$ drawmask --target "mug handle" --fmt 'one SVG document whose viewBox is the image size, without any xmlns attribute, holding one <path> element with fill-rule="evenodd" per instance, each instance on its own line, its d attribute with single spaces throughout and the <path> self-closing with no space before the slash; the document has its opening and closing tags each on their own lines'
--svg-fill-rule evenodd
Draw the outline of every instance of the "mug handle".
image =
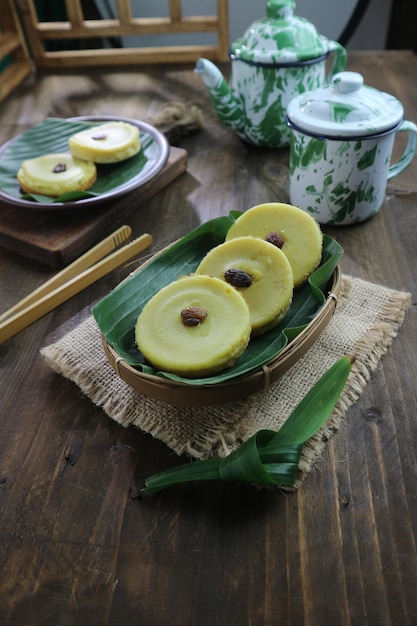
<svg viewBox="0 0 417 626">
<path fill-rule="evenodd" d="M 326 82 L 329 83 L 331 82 L 331 78 L 336 74 L 344 70 L 347 60 L 347 52 L 343 46 L 336 41 L 332 41 L 328 40 L 328 46 L 329 52 L 334 52 L 333 62 L 331 68 L 327 77 L 326 78 Z"/>
<path fill-rule="evenodd" d="M 404 152 L 398 162 L 390 166 L 388 171 L 387 180 L 389 180 L 399 174 L 408 167 L 411 162 L 416 155 L 417 151 L 417 126 L 415 123 L 405 120 L 396 131 L 398 132 L 409 132 L 408 142 Z"/>
</svg>

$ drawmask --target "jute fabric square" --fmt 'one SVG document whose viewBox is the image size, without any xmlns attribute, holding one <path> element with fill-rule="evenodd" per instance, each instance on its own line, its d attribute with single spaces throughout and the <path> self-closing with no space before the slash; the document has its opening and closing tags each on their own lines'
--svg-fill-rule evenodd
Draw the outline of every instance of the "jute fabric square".
<svg viewBox="0 0 417 626">
<path fill-rule="evenodd" d="M 186 454 L 197 459 L 227 455 L 259 429 L 278 429 L 307 392 L 327 369 L 346 353 L 356 359 L 349 379 L 333 413 L 325 425 L 304 447 L 296 487 L 300 485 L 316 462 L 330 438 L 336 433 L 349 408 L 358 400 L 376 367 L 398 332 L 410 302 L 410 294 L 344 275 L 335 313 L 329 324 L 309 351 L 286 373 L 266 390 L 238 402 L 202 407 L 180 407 L 147 398 L 134 390 L 120 379 L 108 363 L 104 354 L 97 325 L 92 315 L 54 343 L 43 348 L 41 353 L 52 369 L 72 381 L 98 406 L 112 419 L 124 427 L 136 427 L 162 441 L 179 455 Z"/>
</svg>

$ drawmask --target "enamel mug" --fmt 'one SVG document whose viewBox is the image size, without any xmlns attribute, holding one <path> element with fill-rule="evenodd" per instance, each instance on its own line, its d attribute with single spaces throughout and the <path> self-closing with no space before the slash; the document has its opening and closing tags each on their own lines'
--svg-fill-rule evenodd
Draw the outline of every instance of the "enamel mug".
<svg viewBox="0 0 417 626">
<path fill-rule="evenodd" d="M 355 72 L 340 72 L 334 76 L 330 85 L 302 94 L 291 101 L 287 109 L 287 123 L 291 129 L 290 160 L 290 202 L 309 212 L 321 224 L 342 225 L 353 224 L 367 220 L 378 212 L 384 201 L 387 180 L 399 174 L 410 164 L 417 152 L 417 126 L 412 122 L 403 120 L 403 107 L 397 99 L 388 94 L 364 85 L 362 76 Z M 396 132 L 408 132 L 408 142 L 403 154 L 397 163 L 391 165 L 391 157 Z"/>
</svg>

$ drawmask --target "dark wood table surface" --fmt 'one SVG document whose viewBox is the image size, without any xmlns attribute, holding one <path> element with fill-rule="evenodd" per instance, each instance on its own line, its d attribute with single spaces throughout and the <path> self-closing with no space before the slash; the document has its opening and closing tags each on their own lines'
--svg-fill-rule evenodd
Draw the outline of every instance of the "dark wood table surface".
<svg viewBox="0 0 417 626">
<path fill-rule="evenodd" d="M 39 349 L 72 325 L 80 314 L 119 283 L 136 263 L 116 270 L 0 346 L 0 623 L 14 626 L 89 625 L 199 626 L 354 625 L 417 625 L 417 429 L 416 398 L 417 372 L 416 266 L 417 236 L 417 161 L 387 186 L 387 198 L 380 214 L 362 226 L 322 229 L 338 239 L 345 249 L 342 272 L 412 293 L 412 306 L 399 333 L 365 391 L 299 491 L 289 495 L 230 484 L 185 485 L 151 497 L 138 497 L 143 478 L 184 461 L 161 443 L 138 430 L 119 427 L 66 379 L 54 373 L 40 356 Z M 265 201 L 288 201 L 288 150 L 273 151 L 246 146 L 218 122 L 200 77 L 186 66 L 38 74 L 0 105 L 0 144 L 48 116 L 119 115 L 152 121 L 170 100 L 199 106 L 205 123 L 199 132 L 180 137 L 176 144 L 188 152 L 188 171 L 131 213 L 128 221 L 135 236 L 148 231 L 154 238 L 152 251 L 159 249 L 206 220 Z M 362 72 L 366 83 L 395 95 L 403 103 L 406 119 L 417 120 L 417 57 L 409 51 L 350 53 L 347 68 Z M 55 273 L 52 269 L 12 251 L 0 249 L 1 313 Z"/>
</svg>

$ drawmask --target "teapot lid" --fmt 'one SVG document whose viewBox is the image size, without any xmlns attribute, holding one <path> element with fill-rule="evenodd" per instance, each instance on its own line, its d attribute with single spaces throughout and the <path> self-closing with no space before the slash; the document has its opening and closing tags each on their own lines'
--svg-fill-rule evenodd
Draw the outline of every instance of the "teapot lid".
<svg viewBox="0 0 417 626">
<path fill-rule="evenodd" d="M 291 64 L 317 58 L 329 52 L 329 40 L 318 33 L 314 25 L 307 20 L 293 15 L 295 4 L 294 0 L 269 0 L 266 6 L 267 17 L 257 20 L 251 24 L 242 37 L 231 44 L 230 51 L 231 58 L 243 60 L 250 63 L 261 64 Z"/>
<path fill-rule="evenodd" d="M 365 85 L 361 74 L 349 71 L 345 71 L 334 75 L 331 84 L 321 88 L 303 93 L 290 101 L 287 110 L 287 120 L 290 126 L 295 126 L 309 134 L 331 137 L 360 137 L 378 134 L 393 128 L 403 120 L 403 108 L 401 103 L 394 97 L 386 93 Z"/>
</svg>

